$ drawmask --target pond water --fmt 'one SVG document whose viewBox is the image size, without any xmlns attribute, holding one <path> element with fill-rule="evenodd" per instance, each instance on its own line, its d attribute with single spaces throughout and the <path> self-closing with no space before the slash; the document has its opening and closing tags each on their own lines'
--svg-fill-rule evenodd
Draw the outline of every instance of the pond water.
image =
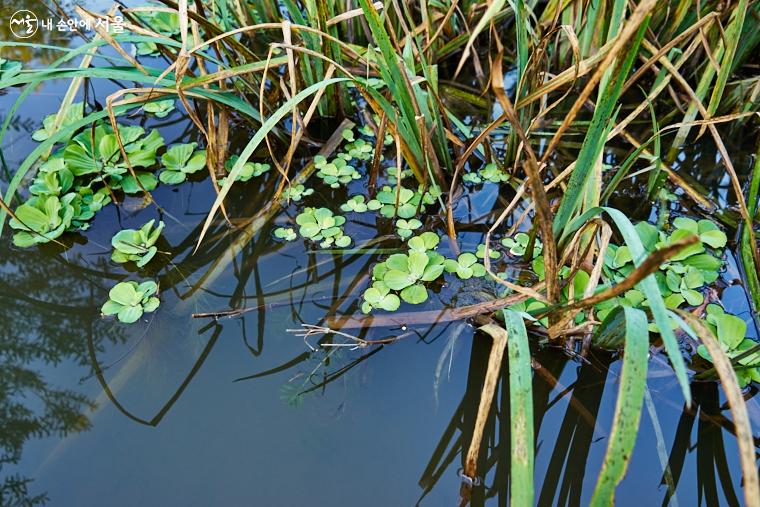
<svg viewBox="0 0 760 507">
<path fill-rule="evenodd" d="M 321 322 L 326 315 L 358 312 L 357 300 L 376 256 L 362 253 L 339 255 L 316 252 L 302 241 L 284 244 L 273 239 L 272 228 L 293 218 L 300 207 L 293 203 L 226 264 L 217 263 L 239 234 L 218 220 L 197 253 L 192 252 L 215 194 L 209 179 L 172 187 L 160 186 L 153 194 L 162 211 L 136 197 L 101 211 L 86 234 L 71 237 L 65 252 L 58 246 L 22 250 L 12 246 L 8 232 L 0 239 L 0 480 L 30 480 L 20 497 L 46 496 L 49 505 L 101 506 L 216 505 L 453 505 L 459 499 L 460 471 L 471 433 L 490 344 L 466 322 L 370 329 L 361 337 L 371 340 L 403 335 L 397 343 L 360 348 L 318 346 L 317 339 L 306 341 L 287 330 Z M 633 458 L 617 493 L 618 505 L 739 505 L 741 496 L 737 446 L 722 394 L 714 383 L 693 383 L 695 406 L 686 410 L 672 370 L 662 356 L 651 359 L 649 393 Z M 533 382 L 537 433 L 536 496 L 539 505 L 585 505 L 589 501 L 606 448 L 617 394 L 620 360 L 598 353 L 583 361 L 551 348 L 536 353 L 540 367 Z M 168 223 L 157 259 L 148 273 L 160 279 L 162 306 L 141 325 L 124 326 L 98 312 L 112 283 L 136 275 L 109 261 L 111 236 L 121 228 L 137 228 L 153 217 Z M 487 449 L 482 453 L 483 484 L 473 490 L 473 505 L 506 505 L 508 498 L 509 445 L 508 392 L 500 390 L 486 432 Z M 65 82 L 41 85 L 18 113 L 2 149 L 6 166 L 11 172 L 35 148 L 30 136 L 45 115 L 55 112 L 66 89 Z M 730 204 L 727 182 L 713 178 L 715 149 L 703 142 L 685 151 L 679 170 L 712 189 L 718 198 Z M 275 185 L 274 173 L 234 189 L 227 206 L 233 216 L 250 216 L 265 204 Z M 749 323 L 750 337 L 758 336 L 734 262 L 729 259 L 721 296 L 725 304 Z M 162 120 L 136 118 L 145 128 L 159 128 L 167 143 L 195 140 L 196 130 L 179 111 Z M 491 212 L 499 192 L 490 183 L 481 194 L 460 200 L 456 217 L 464 222 Z M 475 299 L 482 287 L 452 283 L 424 305 L 423 310 Z M 327 205 L 346 201 L 346 191 L 320 187 L 305 203 Z M 376 235 L 375 224 L 359 219 L 348 225 L 358 244 Z M 473 220 L 462 239 L 471 248 L 481 241 L 484 219 Z M 0 96 L 0 115 L 3 120 L 19 93 L 13 88 Z M 101 100 L 120 83 L 98 83 L 88 93 Z M 746 173 L 752 157 L 736 145 L 734 164 Z M 254 310 L 224 318 L 193 317 L 233 308 Z M 754 397 L 747 402 L 754 428 L 760 428 L 760 409 Z M 237 141 L 246 141 L 247 130 L 236 127 Z M 0 177 L 4 191 L 8 173 Z"/>
</svg>

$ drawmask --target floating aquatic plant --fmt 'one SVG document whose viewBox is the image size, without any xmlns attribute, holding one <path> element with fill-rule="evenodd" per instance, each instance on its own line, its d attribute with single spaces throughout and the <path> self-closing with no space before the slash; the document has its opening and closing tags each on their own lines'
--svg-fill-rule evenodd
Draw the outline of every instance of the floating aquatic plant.
<svg viewBox="0 0 760 507">
<path fill-rule="evenodd" d="M 367 314 L 374 308 L 380 308 L 389 311 L 398 309 L 399 299 L 411 304 L 420 304 L 428 299 L 428 293 L 424 283 L 433 281 L 439 278 L 444 270 L 444 257 L 438 253 L 434 251 L 440 240 L 435 233 L 429 231 L 417 236 L 411 237 L 407 243 L 409 252 L 393 254 L 384 261 L 375 265 L 372 272 L 373 284 L 363 295 L 362 311 Z M 396 290 L 398 294 L 391 293 Z"/>
<path fill-rule="evenodd" d="M 368 207 L 366 203 L 366 198 L 362 195 L 357 195 L 352 197 L 345 203 L 340 206 L 341 210 L 345 212 L 353 212 L 362 213 L 368 211 Z"/>
<path fill-rule="evenodd" d="M 184 182 L 189 174 L 192 174 L 204 168 L 206 164 L 206 154 L 205 150 L 196 150 L 197 143 L 192 143 L 172 145 L 161 158 L 164 169 L 159 176 L 160 182 L 172 185 Z"/>
<path fill-rule="evenodd" d="M 52 135 L 62 128 L 82 119 L 84 110 L 83 103 L 73 103 L 63 111 L 63 117 L 58 128 L 56 129 L 55 124 L 57 113 L 46 116 L 43 120 L 42 128 L 36 131 L 32 134 L 32 138 L 36 141 L 41 142 L 48 139 Z M 68 140 L 67 138 L 61 140 L 64 142 Z"/>
<path fill-rule="evenodd" d="M 326 158 L 321 156 L 316 156 L 314 159 L 315 166 L 318 170 L 316 174 L 320 178 L 328 185 L 332 188 L 337 188 L 361 177 L 361 175 L 354 166 L 348 165 L 347 161 L 339 157 L 328 162 Z"/>
<path fill-rule="evenodd" d="M 63 156 L 67 167 L 75 177 L 94 174 L 93 181 L 104 180 L 111 189 L 121 189 L 126 193 L 137 193 L 141 191 L 140 184 L 147 192 L 156 188 L 158 181 L 152 173 L 147 171 L 136 171 L 140 186 L 129 171 L 127 164 L 123 159 L 116 136 L 109 127 L 99 125 L 93 131 L 88 130 L 79 134 L 65 147 Z M 152 130 L 146 137 L 144 128 L 137 126 L 119 126 L 119 133 L 130 164 L 134 168 L 146 168 L 156 164 L 156 151 L 165 144 L 157 130 Z"/>
<path fill-rule="evenodd" d="M 509 180 L 509 175 L 500 169 L 496 163 L 489 163 L 474 172 L 467 172 L 462 177 L 463 181 L 476 184 L 479 184 L 485 181 L 498 184 Z"/>
<path fill-rule="evenodd" d="M 111 257 L 114 262 L 123 263 L 131 261 L 136 263 L 137 267 L 143 267 L 154 257 L 157 252 L 157 248 L 155 244 L 159 238 L 164 227 L 163 221 L 160 221 L 158 225 L 154 230 L 153 226 L 156 220 L 152 219 L 139 229 L 126 229 L 119 232 L 113 236 L 111 243 L 114 250 Z"/>
<path fill-rule="evenodd" d="M 294 185 L 290 185 L 284 190 L 282 195 L 285 200 L 289 200 L 297 202 L 302 200 L 304 196 L 305 197 L 310 195 L 314 193 L 314 190 L 311 188 L 307 188 L 302 184 L 298 184 Z"/>
<path fill-rule="evenodd" d="M 154 281 L 149 280 L 140 283 L 133 281 L 121 282 L 116 284 L 109 292 L 109 300 L 102 306 L 101 311 L 104 316 L 116 315 L 119 321 L 123 323 L 130 324 L 136 322 L 145 313 L 149 313 L 154 312 L 158 307 L 161 301 L 154 295 L 157 293 L 158 287 Z"/>
<path fill-rule="evenodd" d="M 327 248 L 333 245 L 340 248 L 344 248 L 350 245 L 352 239 L 347 235 L 345 235 L 342 226 L 346 221 L 345 217 L 338 215 L 334 215 L 332 211 L 326 208 L 307 208 L 296 217 L 296 223 L 300 226 L 299 233 L 304 237 L 316 242 L 319 241 L 322 248 Z"/>
<path fill-rule="evenodd" d="M 273 234 L 276 238 L 285 240 L 286 241 L 294 241 L 297 237 L 297 236 L 293 228 L 289 227 L 279 227 L 274 230 Z"/>
<path fill-rule="evenodd" d="M 143 107 L 146 113 L 152 114 L 154 116 L 158 118 L 163 118 L 169 115 L 169 113 L 175 109 L 175 103 L 174 99 L 166 99 L 157 101 L 147 102 Z"/>
<path fill-rule="evenodd" d="M 396 221 L 397 234 L 401 237 L 405 239 L 410 237 L 414 232 L 416 230 L 423 226 L 420 220 L 413 218 L 408 220 L 401 218 Z"/>
<path fill-rule="evenodd" d="M 716 337 L 723 351 L 732 359 L 744 354 L 759 344 L 755 341 L 746 337 L 747 323 L 739 317 L 727 313 L 720 305 L 710 304 L 706 306 L 706 324 Z M 760 351 L 756 351 L 736 360 L 735 370 L 740 386 L 744 387 L 751 381 L 760 382 Z M 699 345 L 697 351 L 701 357 L 711 362 L 714 361 L 704 345 Z"/>
<path fill-rule="evenodd" d="M 21 247 L 29 247 L 36 244 L 49 242 L 59 237 L 70 225 L 75 213 L 75 209 L 71 204 L 76 194 L 68 194 L 62 198 L 54 195 L 35 197 L 16 208 L 14 217 L 9 223 L 12 228 L 17 230 L 13 237 L 14 245 Z"/>
<path fill-rule="evenodd" d="M 520 257 L 525 255 L 530 241 L 530 236 L 523 232 L 519 232 L 513 236 L 515 237 L 506 237 L 501 240 L 502 246 L 509 249 L 509 254 Z M 542 245 L 540 240 L 536 239 L 533 251 L 534 258 L 542 252 Z"/>
<path fill-rule="evenodd" d="M 241 168 L 237 176 L 236 181 L 245 182 L 252 178 L 257 177 L 267 172 L 271 169 L 271 164 L 248 161 Z M 236 155 L 229 158 L 225 164 L 225 167 L 229 173 L 239 158 L 240 157 Z M 219 185 L 223 186 L 228 179 L 225 177 L 219 180 Z"/>
<path fill-rule="evenodd" d="M 480 277 L 485 276 L 486 270 L 484 266 L 478 263 L 478 259 L 475 254 L 468 252 L 463 252 L 455 259 L 445 259 L 444 266 L 446 272 L 455 273 L 461 279 L 469 279 L 473 277 Z"/>
<path fill-rule="evenodd" d="M 480 259 L 485 259 L 485 244 L 478 244 L 476 251 L 476 257 Z M 502 256 L 500 252 L 491 248 L 489 251 L 489 258 L 493 259 L 497 259 Z"/>
</svg>

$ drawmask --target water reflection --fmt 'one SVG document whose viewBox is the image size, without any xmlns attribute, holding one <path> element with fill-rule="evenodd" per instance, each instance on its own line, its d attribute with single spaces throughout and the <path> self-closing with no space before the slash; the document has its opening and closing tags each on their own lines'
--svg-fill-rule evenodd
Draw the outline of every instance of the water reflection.
<svg viewBox="0 0 760 507">
<path fill-rule="evenodd" d="M 125 339 L 120 329 L 96 319 L 99 312 L 95 294 L 101 293 L 101 282 L 92 271 L 81 269 L 59 257 L 33 251 L 22 254 L 9 248 L 0 248 L 0 391 L 0 470 L 5 478 L 0 484 L 0 505 L 32 505 L 43 500 L 45 495 L 30 493 L 29 479 L 13 472 L 13 466 L 19 462 L 26 442 L 32 438 L 41 438 L 54 435 L 60 437 L 88 429 L 90 422 L 85 414 L 94 408 L 93 401 L 78 391 L 62 388 L 48 379 L 49 370 L 62 363 L 90 364 L 89 342 L 95 351 L 102 350 L 106 344 L 119 343 Z"/>
</svg>

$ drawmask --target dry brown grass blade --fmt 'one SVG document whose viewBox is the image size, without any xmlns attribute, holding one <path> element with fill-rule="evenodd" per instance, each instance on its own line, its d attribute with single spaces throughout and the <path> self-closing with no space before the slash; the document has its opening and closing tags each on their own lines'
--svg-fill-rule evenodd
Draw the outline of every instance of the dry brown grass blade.
<svg viewBox="0 0 760 507">
<path fill-rule="evenodd" d="M 484 380 L 470 446 L 467 452 L 463 469 L 463 475 L 474 481 L 477 476 L 477 463 L 484 431 L 495 393 L 496 393 L 504 352 L 507 346 L 508 334 L 506 330 L 494 323 L 490 323 L 477 328 L 482 332 L 490 336 L 493 340 L 490 351 Z"/>
<path fill-rule="evenodd" d="M 735 428 L 741 466 L 743 474 L 743 485 L 745 504 L 749 507 L 760 507 L 760 483 L 756 466 L 754 439 L 746 405 L 734 371 L 731 362 L 724 352 L 711 330 L 699 319 L 687 311 L 675 310 L 698 335 L 709 352 L 719 376 L 731 411 Z"/>
<path fill-rule="evenodd" d="M 527 296 L 520 294 L 514 294 L 507 297 L 455 308 L 443 308 L 439 310 L 422 311 L 405 313 L 374 315 L 339 315 L 328 316 L 326 320 L 330 327 L 335 327 L 347 329 L 366 327 L 394 327 L 455 321 L 492 313 L 506 307 L 527 300 Z M 538 291 L 545 286 L 544 282 L 540 282 L 533 288 Z"/>
<path fill-rule="evenodd" d="M 501 69 L 502 58 L 497 58 L 492 67 L 491 78 L 491 86 L 510 123 L 511 128 L 518 136 L 527 155 L 527 159 L 523 164 L 527 179 L 527 184 L 536 207 L 536 218 L 544 246 L 543 250 L 545 264 L 547 299 L 552 303 L 559 301 L 558 270 L 558 260 L 557 247 L 552 230 L 553 215 L 540 174 L 540 165 L 510 100 L 504 91 L 503 76 Z"/>
<path fill-rule="evenodd" d="M 656 0 L 643 0 L 636 8 L 618 35 L 609 51 L 587 83 L 548 144 L 541 161 L 545 163 L 559 143 L 562 136 L 574 121 L 577 115 L 605 73 L 617 59 L 631 38 L 638 30 L 640 25 L 649 14 L 656 4 Z"/>
<path fill-rule="evenodd" d="M 160 210 L 163 210 L 153 198 L 149 191 L 147 191 L 140 181 L 130 161 L 119 132 L 118 125 L 113 107 L 116 99 L 129 93 L 140 93 L 145 91 L 152 92 L 152 90 L 143 88 L 120 89 L 106 97 L 106 106 L 111 127 L 115 136 L 121 154 L 130 174 L 134 179 L 136 184 L 143 192 L 147 200 L 153 204 Z M 118 105 L 143 102 L 146 100 L 137 96 L 124 99 L 118 102 Z"/>
<path fill-rule="evenodd" d="M 344 12 L 333 17 L 327 21 L 326 26 L 329 27 L 344 21 L 360 16 L 364 15 L 362 8 L 356 8 Z M 377 11 L 381 11 L 384 7 L 383 2 L 378 1 L 373 4 L 373 6 Z"/>
</svg>

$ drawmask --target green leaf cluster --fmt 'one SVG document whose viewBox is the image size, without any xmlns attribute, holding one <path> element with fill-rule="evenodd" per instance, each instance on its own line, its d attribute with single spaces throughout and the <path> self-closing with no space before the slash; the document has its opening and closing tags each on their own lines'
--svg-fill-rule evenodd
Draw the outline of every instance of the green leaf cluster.
<svg viewBox="0 0 760 507">
<path fill-rule="evenodd" d="M 338 188 L 342 185 L 346 185 L 353 180 L 359 179 L 361 175 L 354 166 L 348 164 L 345 158 L 337 157 L 330 161 L 324 157 L 319 155 L 314 158 L 315 166 L 318 170 L 316 174 L 326 184 L 333 188 Z"/>
<path fill-rule="evenodd" d="M 345 234 L 342 227 L 346 220 L 344 216 L 334 215 L 332 211 L 326 208 L 316 208 L 308 207 L 296 217 L 296 223 L 300 226 L 299 231 L 302 237 L 307 238 L 313 241 L 319 241 L 322 248 L 327 248 L 333 245 L 340 248 L 344 248 L 350 245 L 352 239 Z"/>
<path fill-rule="evenodd" d="M 160 221 L 157 227 L 153 228 L 155 220 L 151 220 L 139 229 L 124 229 L 113 236 L 111 243 L 114 250 L 111 257 L 113 261 L 118 263 L 135 262 L 138 267 L 143 267 L 154 257 L 157 252 L 157 248 L 155 244 L 158 240 L 164 227 L 163 221 Z"/>
<path fill-rule="evenodd" d="M 298 184 L 294 185 L 290 185 L 283 191 L 282 196 L 286 201 L 291 200 L 297 202 L 302 200 L 306 196 L 313 194 L 314 190 L 310 188 L 307 189 L 303 184 Z"/>
<path fill-rule="evenodd" d="M 500 169 L 496 163 L 489 163 L 476 171 L 468 172 L 462 176 L 462 180 L 468 183 L 479 184 L 485 181 L 497 184 L 508 181 L 509 179 L 509 175 Z"/>
<path fill-rule="evenodd" d="M 75 177 L 88 176 L 92 182 L 102 182 L 112 190 L 120 189 L 129 194 L 140 193 L 141 189 L 136 180 L 129 172 L 127 162 L 123 159 L 116 135 L 109 126 L 99 125 L 92 130 L 88 129 L 73 138 L 63 150 L 63 158 L 66 166 Z M 149 171 L 136 169 L 152 167 L 156 162 L 156 152 L 164 145 L 164 141 L 157 130 L 153 130 L 147 135 L 141 126 L 118 126 L 119 133 L 130 164 L 143 188 L 148 191 L 155 189 L 158 183 L 157 178 Z"/>
<path fill-rule="evenodd" d="M 385 261 L 374 265 L 372 274 L 373 285 L 364 292 L 362 308 L 363 313 L 369 313 L 376 307 L 390 312 L 398 309 L 401 300 L 411 304 L 419 304 L 425 302 L 428 298 L 428 293 L 424 283 L 433 281 L 440 277 L 444 270 L 444 257 L 435 251 L 440 239 L 437 234 L 430 232 L 425 232 L 420 235 L 410 238 L 407 244 L 408 249 L 407 253 L 399 253 L 391 255 Z"/>
<path fill-rule="evenodd" d="M 41 142 L 47 139 L 63 127 L 75 123 L 83 118 L 83 103 L 74 103 L 65 109 L 63 118 L 60 126 L 56 130 L 55 125 L 56 113 L 46 116 L 43 120 L 43 127 L 32 134 L 33 141 Z M 66 142 L 68 139 L 64 139 Z"/>
<path fill-rule="evenodd" d="M 192 143 L 172 145 L 161 158 L 164 169 L 159 176 L 160 181 L 165 184 L 174 185 L 184 182 L 189 174 L 192 174 L 204 168 L 206 164 L 206 150 L 196 150 L 197 143 Z"/>
<path fill-rule="evenodd" d="M 716 304 L 709 304 L 706 308 L 706 324 L 717 338 L 720 345 L 729 358 L 733 359 L 759 344 L 755 341 L 746 337 L 747 326 L 745 321 L 734 315 L 726 313 L 722 307 Z M 735 367 L 738 381 L 741 387 L 745 386 L 751 381 L 760 382 L 760 350 L 738 360 Z M 697 351 L 699 355 L 708 361 L 712 362 L 712 358 L 704 345 L 699 345 Z"/>
<path fill-rule="evenodd" d="M 365 196 L 361 195 L 357 195 L 352 197 L 345 203 L 340 206 L 340 209 L 345 212 L 351 212 L 362 213 L 368 211 L 368 207 L 367 205 Z"/>
<path fill-rule="evenodd" d="M 414 231 L 422 227 L 422 222 L 415 218 L 408 219 L 399 218 L 396 222 L 397 233 L 400 237 L 405 239 L 411 237 Z"/>
<path fill-rule="evenodd" d="M 279 227 L 274 230 L 273 234 L 274 234 L 275 238 L 282 239 L 286 241 L 294 241 L 297 237 L 297 236 L 293 228 L 289 227 Z"/>
<path fill-rule="evenodd" d="M 109 292 L 109 300 L 102 306 L 101 311 L 103 315 L 116 315 L 119 321 L 123 323 L 130 324 L 136 322 L 145 313 L 149 313 L 155 311 L 158 307 L 160 303 L 159 298 L 154 295 L 158 290 L 157 284 L 151 280 L 139 283 L 135 281 L 120 282 L 113 287 Z"/>
<path fill-rule="evenodd" d="M 158 118 L 163 118 L 169 115 L 169 113 L 175 109 L 175 103 L 174 99 L 166 99 L 157 101 L 147 102 L 143 107 L 144 111 Z"/>
<path fill-rule="evenodd" d="M 476 255 L 470 252 L 463 252 L 455 259 L 445 259 L 444 266 L 446 272 L 455 273 L 461 279 L 465 280 L 474 277 L 481 277 L 485 276 L 486 272 L 485 266 L 479 263 Z"/>
<path fill-rule="evenodd" d="M 523 232 L 518 232 L 512 237 L 506 237 L 501 240 L 502 246 L 509 249 L 509 254 L 520 257 L 525 255 L 530 242 L 530 236 Z M 533 250 L 533 257 L 536 258 L 542 253 L 542 244 L 540 240 L 536 238 Z"/>
<path fill-rule="evenodd" d="M 367 204 L 369 209 L 375 211 L 379 211 L 381 215 L 387 218 L 391 218 L 395 216 L 405 219 L 410 219 L 416 217 L 418 206 L 420 213 L 425 211 L 425 204 L 433 204 L 435 201 L 434 195 L 427 191 L 424 196 L 419 191 L 415 191 L 404 187 L 398 187 L 394 188 L 386 185 L 378 193 L 375 199 L 370 200 Z M 398 191 L 398 209 L 396 209 L 396 205 L 397 189 Z"/>
</svg>

